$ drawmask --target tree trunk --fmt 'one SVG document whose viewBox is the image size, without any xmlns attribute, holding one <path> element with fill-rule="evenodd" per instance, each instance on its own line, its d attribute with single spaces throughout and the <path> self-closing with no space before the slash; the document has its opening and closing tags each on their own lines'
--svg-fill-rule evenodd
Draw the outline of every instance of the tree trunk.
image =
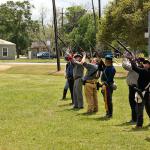
<svg viewBox="0 0 150 150">
<path fill-rule="evenodd" d="M 16 48 L 17 58 L 21 57 L 18 55 L 20 55 L 20 51 L 17 45 Z"/>
</svg>

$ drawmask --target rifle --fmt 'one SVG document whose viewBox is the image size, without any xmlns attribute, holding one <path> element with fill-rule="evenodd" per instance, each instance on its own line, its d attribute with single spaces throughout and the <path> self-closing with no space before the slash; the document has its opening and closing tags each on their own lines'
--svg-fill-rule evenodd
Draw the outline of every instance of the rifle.
<svg viewBox="0 0 150 150">
<path fill-rule="evenodd" d="M 58 39 L 63 43 L 65 47 L 68 47 L 66 43 L 57 35 Z M 71 51 L 65 51 L 63 50 L 64 53 L 69 53 L 69 52 L 73 53 L 71 49 L 69 50 Z"/>
<path fill-rule="evenodd" d="M 66 43 L 57 35 L 58 39 L 63 43 L 65 47 L 68 47 Z"/>
<path fill-rule="evenodd" d="M 133 53 L 126 48 L 118 39 L 117 41 L 125 50 L 126 51 L 132 56 L 133 56 Z"/>
<path fill-rule="evenodd" d="M 113 49 L 120 54 L 122 55 L 124 54 L 109 43 L 110 42 L 104 41 L 107 45 Z"/>
<path fill-rule="evenodd" d="M 90 45 L 94 52 L 95 51 L 96 52 L 95 48 L 93 46 L 90 41 L 86 38 L 87 41 Z M 91 49 L 90 48 L 90 53 L 91 57 L 90 55 L 91 59 L 93 56 Z"/>
<path fill-rule="evenodd" d="M 83 48 L 79 46 L 80 45 L 76 42 L 74 41 L 76 40 L 71 40 L 80 48 L 81 52 L 84 52 Z"/>
</svg>

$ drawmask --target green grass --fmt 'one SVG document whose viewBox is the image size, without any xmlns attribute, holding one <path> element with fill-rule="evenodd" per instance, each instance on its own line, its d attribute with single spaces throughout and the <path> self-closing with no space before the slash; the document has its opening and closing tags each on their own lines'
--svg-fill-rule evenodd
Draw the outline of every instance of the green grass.
<svg viewBox="0 0 150 150">
<path fill-rule="evenodd" d="M 1 63 L 8 63 L 6 62 L 11 63 L 9 62 L 22 63 L 20 62 L 25 63 L 23 62 L 32 63 L 55 63 L 58 61 L 55 59 L 29 59 L 19 58 L 21 59 L 11 60 L 0 60 Z M 64 63 L 66 61 L 62 58 L 61 57 L 60 62 Z"/>
<path fill-rule="evenodd" d="M 14 66 L 9 69 L 5 71 L 5 73 L 10 74 L 22 74 L 37 75 L 47 75 L 55 73 L 56 74 L 57 67 L 53 65 L 23 65 L 19 66 L 17 65 L 15 66 Z M 65 66 L 64 65 L 60 67 L 62 68 L 60 69 L 64 70 Z M 61 75 L 64 75 L 64 71 L 62 71 Z"/>
<path fill-rule="evenodd" d="M 118 85 L 118 90 L 114 94 L 113 98 L 114 106 L 114 115 L 112 120 L 105 120 L 102 118 L 105 113 L 104 104 L 102 97 L 99 90 L 99 111 L 97 114 L 89 116 L 83 115 L 86 110 L 86 101 L 85 104 L 85 109 L 77 111 L 71 109 L 72 107 L 68 104 L 71 102 L 69 93 L 67 96 L 69 98 L 65 101 L 60 101 L 65 80 L 63 76 L 59 76 L 49 75 L 49 70 L 55 71 L 55 67 L 41 66 L 27 66 L 21 67 L 13 67 L 6 71 L 0 72 L 0 77 L 1 81 L 0 86 L 0 150 L 108 150 L 112 149 L 117 150 L 148 150 L 150 145 L 150 131 L 146 126 L 149 122 L 146 114 L 145 116 L 144 123 L 144 129 L 137 131 L 132 130 L 132 128 L 134 126 L 123 124 L 130 119 L 130 112 L 127 97 L 127 93 L 128 93 L 125 79 L 121 79 L 117 78 L 116 81 Z"/>
</svg>

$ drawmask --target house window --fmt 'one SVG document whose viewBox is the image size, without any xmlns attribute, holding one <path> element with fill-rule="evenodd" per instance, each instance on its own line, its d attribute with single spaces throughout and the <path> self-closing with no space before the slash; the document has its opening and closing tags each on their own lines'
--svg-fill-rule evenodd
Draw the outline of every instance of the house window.
<svg viewBox="0 0 150 150">
<path fill-rule="evenodd" d="M 2 55 L 3 57 L 7 57 L 8 55 L 8 48 L 2 48 Z"/>
</svg>

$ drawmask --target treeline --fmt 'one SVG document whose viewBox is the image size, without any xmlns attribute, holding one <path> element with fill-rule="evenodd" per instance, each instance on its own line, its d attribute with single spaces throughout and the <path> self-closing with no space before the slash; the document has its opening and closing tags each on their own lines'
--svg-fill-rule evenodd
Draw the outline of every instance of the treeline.
<svg viewBox="0 0 150 150">
<path fill-rule="evenodd" d="M 57 15 L 58 21 L 58 30 L 60 38 L 69 46 L 74 50 L 78 50 L 81 46 L 84 50 L 89 51 L 95 48 L 99 50 L 106 50 L 111 49 L 106 45 L 105 41 L 112 43 L 115 47 L 119 47 L 116 41 L 117 38 L 123 42 L 133 50 L 137 51 L 146 52 L 147 50 L 147 39 L 145 39 L 144 34 L 148 29 L 148 11 L 150 11 L 150 0 L 113 0 L 105 9 L 104 14 L 100 20 L 98 17 L 98 11 L 96 14 L 96 25 L 92 11 L 87 10 L 81 6 L 73 6 L 66 9 L 63 18 L 58 9 Z M 29 1 L 17 2 L 9 1 L 0 5 L 0 38 L 14 42 L 17 46 L 17 55 L 22 54 L 31 46 L 31 41 L 42 41 L 46 46 L 46 42 L 49 38 L 51 42 L 51 49 L 53 49 L 54 43 L 53 24 L 45 22 L 46 15 L 48 15 L 44 9 L 40 12 L 40 16 L 39 20 L 35 21 L 31 18 L 32 14 L 31 11 L 34 6 L 31 5 Z M 63 43 L 59 42 L 59 50 L 66 49 Z"/>
<path fill-rule="evenodd" d="M 148 0 L 116 0 L 113 2 L 106 8 L 104 17 L 101 20 L 99 26 L 97 37 L 97 43 L 102 44 L 104 40 L 111 42 L 116 46 L 116 40 L 114 39 L 119 39 L 125 42 L 125 44 L 129 46 L 131 50 L 140 51 L 146 53 L 147 53 L 147 49 L 148 41 L 144 36 L 144 32 L 148 32 L 148 11 L 150 11 L 150 1 Z"/>
</svg>

